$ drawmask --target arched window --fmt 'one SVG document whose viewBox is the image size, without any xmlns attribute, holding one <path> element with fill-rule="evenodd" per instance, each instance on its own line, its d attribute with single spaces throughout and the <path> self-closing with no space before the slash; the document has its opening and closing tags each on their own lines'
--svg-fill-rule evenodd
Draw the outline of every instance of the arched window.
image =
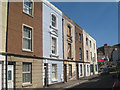
<svg viewBox="0 0 120 90">
<path fill-rule="evenodd" d="M 52 16 L 52 26 L 55 27 L 58 25 L 56 24 L 57 20 L 56 16 L 54 14 L 53 13 Z"/>
</svg>

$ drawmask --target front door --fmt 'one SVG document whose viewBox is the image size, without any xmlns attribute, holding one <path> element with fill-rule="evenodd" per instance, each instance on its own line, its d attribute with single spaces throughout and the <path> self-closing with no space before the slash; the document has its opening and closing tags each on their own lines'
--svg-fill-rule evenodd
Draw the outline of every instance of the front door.
<svg viewBox="0 0 120 90">
<path fill-rule="evenodd" d="M 44 86 L 47 86 L 48 84 L 48 63 L 45 63 L 44 66 L 45 75 L 44 80 Z"/>
<path fill-rule="evenodd" d="M 2 90 L 2 64 L 0 64 L 0 90 Z"/>
<path fill-rule="evenodd" d="M 8 65 L 8 88 L 14 88 L 14 65 Z"/>
<path fill-rule="evenodd" d="M 68 65 L 64 64 L 64 81 L 67 82 L 67 66 Z"/>
<path fill-rule="evenodd" d="M 77 80 L 79 80 L 79 71 L 78 64 L 76 64 L 77 74 Z"/>
</svg>

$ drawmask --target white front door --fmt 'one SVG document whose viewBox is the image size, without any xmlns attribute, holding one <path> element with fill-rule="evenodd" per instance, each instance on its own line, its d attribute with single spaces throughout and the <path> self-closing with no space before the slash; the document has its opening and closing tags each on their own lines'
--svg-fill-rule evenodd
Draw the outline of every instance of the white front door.
<svg viewBox="0 0 120 90">
<path fill-rule="evenodd" d="M 0 64 L 0 90 L 2 90 L 2 64 Z"/>
<path fill-rule="evenodd" d="M 14 65 L 8 65 L 8 88 L 14 88 Z"/>
</svg>

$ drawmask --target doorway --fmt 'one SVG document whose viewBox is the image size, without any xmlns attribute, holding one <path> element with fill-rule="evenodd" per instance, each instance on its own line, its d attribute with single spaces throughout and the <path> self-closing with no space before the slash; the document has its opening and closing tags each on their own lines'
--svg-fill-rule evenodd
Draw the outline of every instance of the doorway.
<svg viewBox="0 0 120 90">
<path fill-rule="evenodd" d="M 44 82 L 44 86 L 48 86 L 48 63 L 44 63 L 44 69 L 45 73 Z"/>
<path fill-rule="evenodd" d="M 8 65 L 8 88 L 14 88 L 14 65 Z"/>
<path fill-rule="evenodd" d="M 67 82 L 67 66 L 68 65 L 64 64 L 64 82 Z"/>
<path fill-rule="evenodd" d="M 77 74 L 77 80 L 79 80 L 79 71 L 78 64 L 76 64 Z"/>
<path fill-rule="evenodd" d="M 2 64 L 0 64 L 0 90 L 2 90 Z"/>
</svg>

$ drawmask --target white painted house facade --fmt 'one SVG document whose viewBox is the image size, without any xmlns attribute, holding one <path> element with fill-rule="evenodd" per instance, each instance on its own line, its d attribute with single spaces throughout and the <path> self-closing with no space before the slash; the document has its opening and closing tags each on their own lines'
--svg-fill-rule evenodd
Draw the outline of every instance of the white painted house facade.
<svg viewBox="0 0 120 90">
<path fill-rule="evenodd" d="M 96 44 L 96 40 L 94 39 L 89 35 L 88 36 L 89 41 L 90 53 L 90 75 L 98 74 L 98 70 L 97 57 L 97 53 Z"/>
<path fill-rule="evenodd" d="M 84 53 L 84 76 L 90 76 L 90 53 L 89 40 L 89 35 L 84 29 L 83 32 L 83 47 L 84 51 L 83 49 Z"/>
<path fill-rule="evenodd" d="M 44 59 L 43 62 L 43 86 L 51 85 L 52 84 L 59 83 L 64 81 L 63 76 L 63 47 L 62 29 L 62 12 L 54 6 L 49 2 L 45 0 L 44 0 L 42 6 L 43 4 L 43 57 L 47 59 Z"/>
</svg>

